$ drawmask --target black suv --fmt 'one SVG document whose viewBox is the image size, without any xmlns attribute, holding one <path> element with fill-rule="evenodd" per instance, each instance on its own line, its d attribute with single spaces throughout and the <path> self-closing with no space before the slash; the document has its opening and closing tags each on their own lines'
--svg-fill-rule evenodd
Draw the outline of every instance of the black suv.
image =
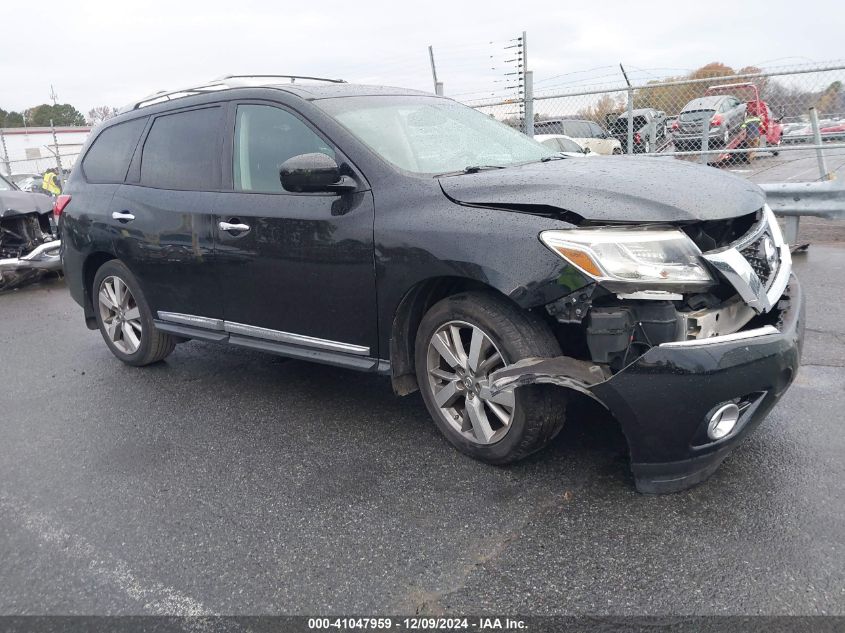
<svg viewBox="0 0 845 633">
<path fill-rule="evenodd" d="M 492 464 L 511 463 L 543 447 L 561 430 L 567 397 L 597 399 L 617 418 L 627 438 L 637 487 L 646 493 L 679 490 L 708 477 L 735 444 L 764 417 L 791 382 L 798 367 L 803 327 L 801 288 L 791 273 L 790 252 L 759 188 L 735 176 L 679 161 L 658 162 L 624 158 L 569 159 L 483 114 L 445 98 L 403 89 L 269 79 L 257 87 L 237 78 L 156 96 L 130 106 L 93 133 L 58 205 L 66 281 L 90 328 L 99 328 L 112 354 L 132 366 L 161 361 L 188 339 L 220 342 L 389 376 L 398 395 L 419 391 L 439 430 L 461 451 Z"/>
</svg>

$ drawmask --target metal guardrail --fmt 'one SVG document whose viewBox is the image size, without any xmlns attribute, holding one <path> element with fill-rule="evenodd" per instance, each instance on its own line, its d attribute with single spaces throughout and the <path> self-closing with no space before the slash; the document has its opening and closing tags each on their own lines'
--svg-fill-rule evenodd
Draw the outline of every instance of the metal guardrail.
<svg viewBox="0 0 845 633">
<path fill-rule="evenodd" d="M 768 204 L 775 214 L 785 218 L 785 240 L 792 245 L 796 245 L 800 218 L 805 215 L 830 219 L 845 220 L 845 183 L 832 180 L 820 182 L 760 184 L 761 188 L 765 191 Z"/>
</svg>

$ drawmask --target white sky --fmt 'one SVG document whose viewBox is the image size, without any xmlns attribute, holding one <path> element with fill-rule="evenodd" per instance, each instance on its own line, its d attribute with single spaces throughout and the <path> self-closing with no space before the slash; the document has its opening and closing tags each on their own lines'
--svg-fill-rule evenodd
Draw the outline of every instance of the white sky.
<svg viewBox="0 0 845 633">
<path fill-rule="evenodd" d="M 42 0 L 28 19 L 19 11 L 4 11 L 0 60 L 0 108 L 17 111 L 48 101 L 52 82 L 61 103 L 73 103 L 84 114 L 95 105 L 119 106 L 156 90 L 182 87 L 231 73 L 298 73 L 432 90 L 427 45 L 434 45 L 439 77 L 445 84 L 446 94 L 464 99 L 483 98 L 503 91 L 507 40 L 528 31 L 529 67 L 534 71 L 536 90 L 571 90 L 576 79 L 586 85 L 617 80 L 616 64 L 623 62 L 636 80 L 678 74 L 716 60 L 738 68 L 745 65 L 784 66 L 844 58 L 845 13 L 831 0 L 780 1 L 698 0 L 599 2 L 489 0 L 408 2 L 219 0 L 190 1 Z"/>
</svg>

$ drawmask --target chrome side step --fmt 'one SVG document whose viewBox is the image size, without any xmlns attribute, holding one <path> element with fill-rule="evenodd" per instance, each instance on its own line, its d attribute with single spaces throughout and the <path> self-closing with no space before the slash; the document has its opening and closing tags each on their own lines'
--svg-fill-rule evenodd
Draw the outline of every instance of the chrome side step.
<svg viewBox="0 0 845 633">
<path fill-rule="evenodd" d="M 380 373 L 389 372 L 389 362 L 370 357 L 370 347 L 340 342 L 212 318 L 164 311 L 158 311 L 155 324 L 158 329 L 179 336 L 219 342 L 227 342 L 237 345 L 281 354 L 287 356 L 365 370 L 376 370 Z"/>
</svg>

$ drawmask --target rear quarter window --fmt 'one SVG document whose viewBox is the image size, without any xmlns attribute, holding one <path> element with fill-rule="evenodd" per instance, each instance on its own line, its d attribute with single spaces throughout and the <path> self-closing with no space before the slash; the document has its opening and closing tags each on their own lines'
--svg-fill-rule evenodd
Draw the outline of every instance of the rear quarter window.
<svg viewBox="0 0 845 633">
<path fill-rule="evenodd" d="M 99 134 L 86 154 L 82 164 L 82 170 L 87 181 L 93 183 L 122 183 L 126 175 L 130 161 L 142 132 L 146 125 L 148 117 L 143 117 L 108 127 Z"/>
<path fill-rule="evenodd" d="M 219 189 L 220 185 L 220 175 L 219 156 L 221 152 L 222 117 L 223 109 L 218 106 L 159 116 L 155 119 L 144 143 L 141 160 L 141 185 L 153 188 L 202 191 Z"/>
</svg>

